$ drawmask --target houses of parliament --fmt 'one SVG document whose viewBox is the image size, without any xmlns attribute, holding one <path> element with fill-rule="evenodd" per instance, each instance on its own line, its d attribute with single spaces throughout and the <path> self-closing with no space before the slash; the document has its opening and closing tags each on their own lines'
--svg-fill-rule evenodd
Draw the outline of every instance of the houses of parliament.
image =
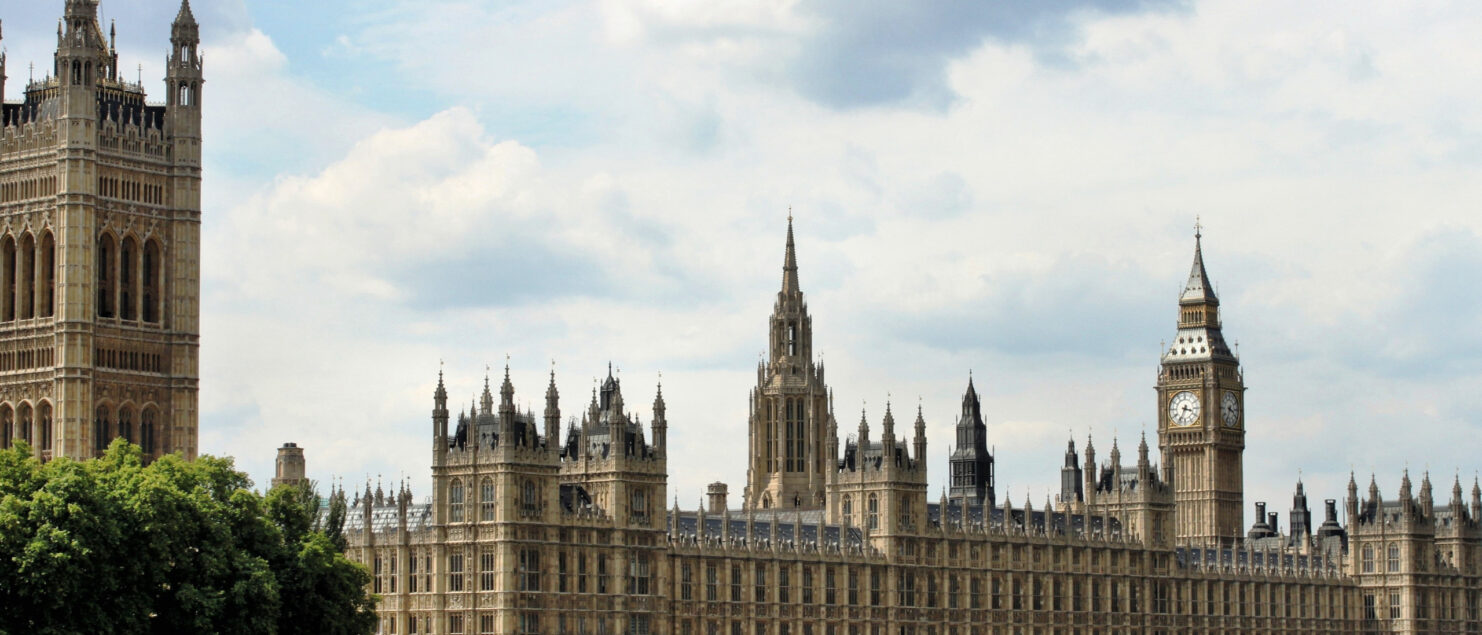
<svg viewBox="0 0 1482 635">
<path fill-rule="evenodd" d="M 1254 523 L 1245 526 L 1242 464 L 1247 428 L 1243 370 L 1227 339 L 1196 231 L 1191 270 L 1173 308 L 1177 332 L 1163 351 L 1156 381 L 1157 459 L 1145 437 L 1125 460 L 1115 439 L 1101 461 L 1091 440 L 1066 447 L 1058 497 L 1037 507 L 998 497 L 982 401 L 970 377 L 963 389 L 945 493 L 930 501 L 924 414 L 863 413 L 852 431 L 839 424 L 823 365 L 812 356 L 814 336 L 789 218 L 779 291 L 766 325 L 768 351 L 749 393 L 749 465 L 738 505 L 731 502 L 726 483 L 712 483 L 699 507 L 665 509 L 669 425 L 661 386 L 655 388 L 647 427 L 625 405 L 623 386 L 611 373 L 566 422 L 554 372 L 546 386 L 542 413 L 518 410 L 508 368 L 496 389 L 485 376 L 481 396 L 455 414 L 441 373 L 431 402 L 432 493 L 419 503 L 406 488 L 357 492 L 347 524 L 349 555 L 371 569 L 383 634 L 541 633 L 719 635 L 892 635 L 1189 633 L 1482 633 L 1482 488 L 1455 480 L 1438 498 L 1427 474 L 1415 490 L 1407 472 L 1390 498 L 1372 476 L 1364 493 L 1351 477 L 1345 497 L 1312 504 L 1298 481 L 1286 522 L 1256 502 Z M 286 446 L 280 452 L 280 477 L 303 478 L 302 450 Z M 676 420 L 681 435 L 694 429 Z"/>
<path fill-rule="evenodd" d="M 1187 284 L 1170 308 L 1177 324 L 1156 375 L 1157 458 L 1145 437 L 1125 460 L 1116 440 L 1101 460 L 1091 440 L 1066 445 L 1058 498 L 1037 507 L 1000 497 L 981 398 L 970 377 L 964 383 L 944 494 L 930 500 L 924 413 L 884 411 L 841 420 L 823 366 L 813 355 L 814 333 L 789 220 L 778 296 L 766 321 L 766 351 L 749 392 L 748 470 L 734 505 L 726 483 L 713 483 L 697 508 L 666 507 L 668 415 L 657 385 L 647 425 L 627 407 L 623 387 L 611 373 L 589 397 L 563 407 L 554 372 L 544 390 L 543 412 L 519 411 L 508 371 L 464 408 L 454 404 L 440 374 L 428 418 L 433 492 L 417 502 L 408 489 L 359 491 L 347 521 L 348 555 L 368 567 L 384 634 L 538 633 L 704 635 L 892 635 L 1186 633 L 1482 633 L 1482 489 L 1453 480 L 1448 497 L 1423 476 L 1416 491 L 1407 473 L 1391 496 L 1371 477 L 1364 492 L 1352 477 L 1344 497 L 1313 504 L 1297 482 L 1285 525 L 1259 502 L 1251 525 L 1244 522 L 1243 459 L 1247 422 L 1243 370 L 1227 339 L 1196 231 Z M 0 52 L 0 446 L 24 440 L 45 458 L 93 456 L 118 436 L 140 444 L 147 456 L 196 453 L 200 275 L 202 61 L 199 28 L 186 0 L 171 26 L 161 104 L 121 76 L 114 29 L 101 28 L 97 0 L 65 0 L 52 68 L 27 82 L 22 100 L 7 101 L 5 55 Z M 304 450 L 290 443 L 279 450 L 278 483 L 304 479 Z M 675 432 L 695 435 L 696 424 L 679 420 Z"/>
</svg>

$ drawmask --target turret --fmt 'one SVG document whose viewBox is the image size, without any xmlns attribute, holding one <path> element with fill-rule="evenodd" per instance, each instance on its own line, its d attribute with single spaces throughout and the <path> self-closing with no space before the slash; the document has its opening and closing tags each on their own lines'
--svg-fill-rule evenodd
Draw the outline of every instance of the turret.
<svg viewBox="0 0 1482 635">
<path fill-rule="evenodd" d="M 857 441 L 858 452 L 862 453 L 869 444 L 869 428 L 865 411 L 862 407 L 861 416 L 858 428 Z"/>
<path fill-rule="evenodd" d="M 1460 518 L 1465 509 L 1465 504 L 1462 497 L 1463 495 L 1458 474 L 1455 478 L 1452 492 L 1452 496 L 1448 506 L 1454 518 Z"/>
<path fill-rule="evenodd" d="M 490 386 L 490 378 L 486 369 L 485 385 L 482 393 L 479 399 L 479 407 L 478 414 L 485 415 L 493 413 L 493 398 Z"/>
<path fill-rule="evenodd" d="M 1065 506 L 1070 506 L 1083 501 L 1082 474 L 1073 438 L 1068 441 L 1061 473 L 1061 484 L 1060 503 Z"/>
<path fill-rule="evenodd" d="M 556 386 L 554 376 L 554 369 L 552 369 L 546 395 L 546 404 L 544 414 L 544 427 L 547 447 L 554 452 L 560 447 L 559 436 L 559 422 L 560 418 L 559 401 L 559 393 Z"/>
<path fill-rule="evenodd" d="M 1399 492 L 1399 499 L 1403 516 L 1408 519 L 1413 517 L 1414 511 L 1414 500 L 1412 492 L 1412 484 L 1406 468 L 1403 472 L 1402 480 Z"/>
<path fill-rule="evenodd" d="M 655 399 L 653 403 L 653 420 L 651 424 L 655 451 L 662 455 L 666 450 L 667 430 L 666 407 L 662 393 L 662 385 L 661 381 L 657 384 Z"/>
<path fill-rule="evenodd" d="M 1089 504 L 1094 502 L 1096 490 L 1097 467 L 1095 459 L 1095 450 L 1092 438 L 1088 435 L 1083 475 L 1084 488 L 1083 493 L 1085 502 Z"/>
<path fill-rule="evenodd" d="M 446 451 L 447 442 L 449 415 L 447 404 L 448 396 L 444 382 L 443 372 L 440 368 L 437 386 L 434 392 L 434 408 L 432 413 L 434 444 L 434 452 Z"/>
<path fill-rule="evenodd" d="M 1420 497 L 1419 504 L 1423 517 L 1429 519 L 1434 518 L 1434 505 L 1432 487 L 1427 470 L 1423 475 L 1422 483 L 1420 491 Z"/>
<path fill-rule="evenodd" d="M 194 17 L 188 0 L 183 0 L 171 29 L 172 50 L 167 62 L 166 78 L 167 108 L 170 134 L 174 141 L 177 156 L 193 159 L 196 166 L 200 165 L 201 107 L 203 76 L 203 58 L 198 49 L 200 44 L 199 27 Z"/>
<path fill-rule="evenodd" d="M 915 421 L 915 426 L 913 444 L 913 452 L 912 456 L 918 469 L 925 469 L 926 463 L 926 426 L 921 406 L 918 403 L 918 415 Z"/>
<path fill-rule="evenodd" d="M 1137 465 L 1139 484 L 1145 486 L 1151 482 L 1152 471 L 1149 456 L 1149 450 L 1146 441 L 1146 436 L 1144 432 L 1141 438 L 1138 450 L 1138 461 Z"/>
<path fill-rule="evenodd" d="M 1298 479 L 1289 516 L 1289 534 L 1294 540 L 1310 535 L 1312 530 L 1311 516 L 1302 481 Z"/>
<path fill-rule="evenodd" d="M 1355 475 L 1351 471 L 1350 480 L 1347 489 L 1347 497 L 1345 502 L 1349 528 L 1353 527 L 1357 520 L 1359 502 L 1357 484 L 1356 485 Z"/>
<path fill-rule="evenodd" d="M 882 424 L 882 431 L 881 442 L 884 464 L 887 467 L 894 464 L 895 456 L 896 439 L 894 433 L 894 422 L 891 404 L 887 399 L 886 411 Z"/>
<path fill-rule="evenodd" d="M 1471 517 L 1475 520 L 1482 520 L 1482 486 L 1474 478 L 1474 484 L 1471 491 L 1470 508 Z"/>
</svg>

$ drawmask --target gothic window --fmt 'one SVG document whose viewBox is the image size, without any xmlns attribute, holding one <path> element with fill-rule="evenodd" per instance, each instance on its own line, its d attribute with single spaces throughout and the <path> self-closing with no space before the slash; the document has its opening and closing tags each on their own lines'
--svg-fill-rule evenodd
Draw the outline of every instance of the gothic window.
<svg viewBox="0 0 1482 635">
<path fill-rule="evenodd" d="M 631 494 L 630 509 L 630 516 L 636 522 L 646 522 L 648 514 L 648 510 L 646 494 L 643 488 L 635 488 Z"/>
<path fill-rule="evenodd" d="M 137 282 L 137 268 L 134 262 L 138 252 L 134 238 L 130 235 L 122 241 L 120 251 L 119 278 L 118 283 L 121 287 L 119 313 L 121 320 L 133 320 L 137 318 L 135 311 L 135 305 Z"/>
<path fill-rule="evenodd" d="M 160 305 L 160 287 L 161 271 L 160 250 L 158 242 L 151 240 L 145 243 L 142 268 L 143 286 L 143 321 L 151 323 L 158 323 L 162 312 Z"/>
<path fill-rule="evenodd" d="M 156 442 L 156 411 L 151 408 L 143 411 L 141 417 L 139 436 L 139 443 L 146 457 L 150 457 L 157 453 Z"/>
<path fill-rule="evenodd" d="M 1388 555 L 1387 572 L 1396 572 L 1400 570 L 1400 549 L 1397 543 L 1390 543 L 1388 546 Z"/>
<path fill-rule="evenodd" d="M 0 406 L 0 448 L 9 448 L 15 435 L 14 422 L 13 413 L 8 405 Z"/>
<path fill-rule="evenodd" d="M 27 442 L 28 445 L 33 443 L 32 427 L 32 410 L 29 404 L 23 403 L 18 407 L 16 418 L 17 433 L 15 436 Z"/>
<path fill-rule="evenodd" d="M 113 237 L 109 234 L 104 234 L 99 240 L 97 255 L 96 271 L 97 285 L 97 312 L 99 317 L 108 318 L 115 317 L 114 300 L 116 288 L 116 280 L 113 274 L 113 265 L 115 248 Z"/>
<path fill-rule="evenodd" d="M 462 522 L 464 519 L 464 489 L 462 484 L 459 480 L 453 479 L 449 486 L 449 502 L 450 522 Z"/>
<path fill-rule="evenodd" d="M 1373 545 L 1364 545 L 1362 552 L 1362 569 L 1364 573 L 1373 573 L 1375 569 L 1375 557 Z"/>
<path fill-rule="evenodd" d="M 38 266 L 40 267 L 42 284 L 40 290 L 41 296 L 38 303 L 38 312 L 41 317 L 53 317 L 55 310 L 55 244 L 54 237 L 49 231 L 42 235 Z"/>
<path fill-rule="evenodd" d="M 118 420 L 119 435 L 132 444 L 136 440 L 133 427 L 133 413 L 128 407 L 119 409 Z"/>
<path fill-rule="evenodd" d="M 28 232 L 22 235 L 16 256 L 18 270 L 16 271 L 18 288 L 16 300 L 17 304 L 17 314 L 20 319 L 29 319 L 34 317 L 35 299 L 35 257 L 36 253 L 34 237 Z"/>
<path fill-rule="evenodd" d="M 530 480 L 526 480 L 523 485 L 521 502 L 524 510 L 528 513 L 536 513 L 538 510 L 539 503 L 535 484 Z"/>
<path fill-rule="evenodd" d="M 493 591 L 495 587 L 495 553 L 491 550 L 485 550 L 480 555 L 480 591 Z M 528 588 L 524 586 L 524 577 L 527 573 L 526 551 L 522 549 L 520 559 L 522 582 L 521 590 L 538 590 L 538 588 Z"/>
<path fill-rule="evenodd" d="M 111 439 L 111 435 L 110 422 L 111 418 L 107 406 L 98 406 L 94 424 L 94 432 L 95 450 L 100 455 L 107 447 Z"/>
<path fill-rule="evenodd" d="M 787 329 L 787 355 L 797 355 L 797 328 L 795 323 L 789 323 Z"/>
<path fill-rule="evenodd" d="M 850 497 L 846 495 L 843 497 L 841 506 L 842 510 L 843 525 L 848 526 L 852 526 L 852 502 Z"/>
<path fill-rule="evenodd" d="M 3 321 L 15 320 L 17 314 L 16 299 L 16 291 L 18 278 L 17 265 L 17 253 L 15 241 L 12 236 L 6 236 L 0 243 L 0 263 L 4 268 L 3 295 Z"/>
<path fill-rule="evenodd" d="M 464 585 L 463 562 L 463 554 L 450 554 L 449 559 L 448 571 L 449 571 L 448 589 L 455 592 L 462 591 Z"/>
<path fill-rule="evenodd" d="M 646 553 L 635 553 L 630 556 L 629 565 L 629 577 L 627 587 L 628 595 L 648 595 L 652 593 L 653 581 L 653 570 L 651 558 L 652 556 Z"/>
<path fill-rule="evenodd" d="M 38 421 L 40 425 L 40 442 L 38 448 L 42 451 L 48 451 L 52 450 L 53 436 L 51 409 L 51 405 L 46 402 L 42 402 L 38 407 L 37 413 Z"/>
<path fill-rule="evenodd" d="M 486 478 L 481 482 L 480 491 L 480 520 L 483 522 L 492 522 L 495 518 L 495 487 L 492 479 Z"/>
<path fill-rule="evenodd" d="M 879 502 L 876 494 L 871 493 L 867 500 L 867 519 L 866 523 L 869 530 L 875 530 L 879 528 Z"/>
</svg>

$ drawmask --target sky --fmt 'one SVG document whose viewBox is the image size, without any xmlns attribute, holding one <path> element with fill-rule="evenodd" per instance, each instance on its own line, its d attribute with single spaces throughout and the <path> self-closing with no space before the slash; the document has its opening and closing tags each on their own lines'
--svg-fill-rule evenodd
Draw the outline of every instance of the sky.
<svg viewBox="0 0 1482 635">
<path fill-rule="evenodd" d="M 420 497 L 429 491 L 432 393 L 441 366 L 457 409 L 508 363 L 518 402 L 539 412 L 553 366 L 566 415 L 577 413 L 610 361 L 644 422 L 661 373 L 669 421 L 669 497 L 691 510 L 710 481 L 730 482 L 734 506 L 744 481 L 747 401 L 780 279 L 787 214 L 794 214 L 800 275 L 842 430 L 852 429 L 863 409 L 876 431 L 888 400 L 899 413 L 920 407 L 928 424 L 931 500 L 941 491 L 954 418 L 972 372 L 997 458 L 999 495 L 1040 505 L 1057 492 L 1065 441 L 1093 435 L 1102 458 L 1116 436 L 1129 457 L 1144 431 L 1156 435 L 1158 351 L 1175 332 L 1177 300 L 1192 259 L 1196 218 L 1203 226 L 1204 258 L 1222 301 L 1226 338 L 1238 342 L 1246 383 L 1245 497 L 1284 512 L 1299 476 L 1313 499 L 1342 498 L 1350 470 L 1393 496 L 1404 470 L 1431 473 L 1443 501 L 1453 478 L 1474 480 L 1482 435 L 1482 39 L 1482 4 L 1457 2 L 1203 0 L 1147 1 L 573 0 L 194 0 L 205 46 L 200 452 L 230 456 L 261 485 L 271 477 L 274 448 L 290 440 L 305 448 L 310 476 L 322 483 L 407 482 Z M 120 59 L 159 94 L 174 0 L 102 0 L 104 19 L 117 22 Z M 8 56 L 7 98 L 19 96 L 32 61 L 47 69 L 62 0 L 0 7 Z"/>
</svg>

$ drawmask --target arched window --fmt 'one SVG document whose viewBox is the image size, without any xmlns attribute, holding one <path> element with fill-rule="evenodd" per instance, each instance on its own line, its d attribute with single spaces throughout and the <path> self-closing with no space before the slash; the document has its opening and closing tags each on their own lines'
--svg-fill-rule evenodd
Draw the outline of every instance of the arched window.
<svg viewBox="0 0 1482 635">
<path fill-rule="evenodd" d="M 139 443 L 146 458 L 153 458 L 158 452 L 156 434 L 156 412 L 153 408 L 149 408 L 142 411 L 139 432 Z"/>
<path fill-rule="evenodd" d="M 190 86 L 188 83 L 182 82 L 179 87 L 178 101 L 180 106 L 187 106 L 191 105 L 190 94 Z"/>
<path fill-rule="evenodd" d="M 75 85 L 81 84 L 82 74 L 82 64 L 78 61 L 73 61 L 72 66 L 71 83 Z"/>
<path fill-rule="evenodd" d="M 1374 573 L 1374 545 L 1364 545 L 1364 573 Z"/>
<path fill-rule="evenodd" d="M 879 504 L 877 494 L 871 493 L 868 498 L 867 503 L 867 528 L 871 530 L 875 530 L 879 528 Z"/>
<path fill-rule="evenodd" d="M 850 497 L 846 495 L 843 497 L 841 506 L 843 523 L 846 526 L 852 526 L 852 502 Z"/>
<path fill-rule="evenodd" d="M 135 302 L 138 287 L 137 268 L 134 261 L 138 253 L 137 245 L 133 237 L 129 236 L 121 242 L 120 253 L 118 283 L 121 289 L 119 307 L 120 318 L 124 320 L 136 320 Z"/>
<path fill-rule="evenodd" d="M 16 318 L 17 312 L 15 302 L 18 277 L 17 267 L 16 244 L 13 237 L 7 235 L 0 243 L 0 264 L 4 269 L 3 290 L 0 290 L 4 297 L 0 301 L 3 305 L 3 321 L 10 321 Z"/>
<path fill-rule="evenodd" d="M 537 512 L 539 507 L 539 503 L 535 484 L 530 480 L 526 480 L 522 487 L 521 503 L 523 508 L 526 512 L 533 513 Z"/>
<path fill-rule="evenodd" d="M 633 490 L 630 496 L 630 516 L 636 520 L 646 520 L 648 508 L 646 493 L 644 489 L 640 487 Z"/>
<path fill-rule="evenodd" d="M 14 419 L 13 413 L 9 405 L 0 405 L 0 448 L 11 448 L 12 440 L 15 436 Z"/>
<path fill-rule="evenodd" d="M 493 480 L 489 478 L 484 478 L 480 487 L 480 520 L 483 522 L 491 522 L 495 520 L 495 486 Z"/>
<path fill-rule="evenodd" d="M 451 522 L 462 522 L 464 519 L 464 489 L 462 483 L 455 479 L 449 484 L 449 509 Z"/>
<path fill-rule="evenodd" d="M 159 242 L 150 239 L 145 245 L 142 268 L 143 286 L 143 321 L 151 323 L 158 323 L 162 312 L 159 305 L 160 298 L 161 266 Z"/>
<path fill-rule="evenodd" d="M 30 405 L 26 403 L 22 403 L 17 409 L 16 418 L 17 433 L 15 436 L 27 442 L 27 444 L 32 444 L 34 439 L 32 432 L 32 409 Z"/>
<path fill-rule="evenodd" d="M 20 319 L 29 319 L 34 317 L 35 295 L 35 241 L 33 236 L 28 232 L 21 237 L 16 256 L 17 264 L 17 314 Z"/>
<path fill-rule="evenodd" d="M 118 436 L 122 437 L 127 441 L 131 443 L 136 442 L 137 438 L 134 428 L 134 420 L 132 408 L 124 407 L 119 410 L 118 417 Z"/>
<path fill-rule="evenodd" d="M 41 284 L 38 305 L 38 314 L 42 317 L 53 317 L 55 309 L 55 241 L 51 232 L 46 232 L 42 235 L 38 260 Z"/>
<path fill-rule="evenodd" d="M 97 312 L 99 317 L 110 318 L 115 316 L 115 306 L 116 281 L 113 271 L 113 265 L 115 257 L 115 244 L 113 238 L 110 234 L 103 234 L 99 240 L 97 254 L 96 272 L 97 286 Z"/>
<path fill-rule="evenodd" d="M 1388 555 L 1387 572 L 1396 572 L 1400 570 L 1400 549 L 1398 543 L 1390 543 L 1388 546 Z"/>
<path fill-rule="evenodd" d="M 105 450 L 112 438 L 111 429 L 111 420 L 110 413 L 107 406 L 98 406 L 95 417 L 94 430 L 95 451 L 100 454 Z"/>
<path fill-rule="evenodd" d="M 51 406 L 49 402 L 42 402 L 37 409 L 37 418 L 40 429 L 40 441 L 38 445 L 39 450 L 44 452 L 52 450 L 53 436 Z"/>
</svg>

